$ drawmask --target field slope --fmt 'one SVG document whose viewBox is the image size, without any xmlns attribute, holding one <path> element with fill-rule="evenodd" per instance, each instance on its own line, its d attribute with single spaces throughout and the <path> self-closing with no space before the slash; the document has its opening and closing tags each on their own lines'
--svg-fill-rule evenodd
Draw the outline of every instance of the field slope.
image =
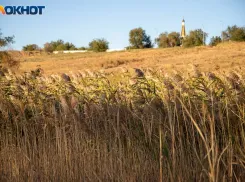
<svg viewBox="0 0 245 182">
<path fill-rule="evenodd" d="M 245 43 L 227 43 L 225 44 L 221 44 L 216 47 L 197 47 L 188 49 L 182 48 L 153 49 L 137 50 L 106 53 L 85 53 L 69 54 L 47 55 L 21 57 L 21 72 L 33 70 L 40 66 L 45 70 L 45 74 L 66 73 L 70 71 L 75 72 L 86 69 L 95 70 L 117 71 L 119 67 L 133 68 L 131 67 L 144 68 L 155 68 L 167 70 L 174 69 L 186 70 L 189 64 L 197 64 L 202 71 L 213 71 L 219 68 L 225 70 L 234 68 L 244 64 L 245 60 Z"/>
</svg>

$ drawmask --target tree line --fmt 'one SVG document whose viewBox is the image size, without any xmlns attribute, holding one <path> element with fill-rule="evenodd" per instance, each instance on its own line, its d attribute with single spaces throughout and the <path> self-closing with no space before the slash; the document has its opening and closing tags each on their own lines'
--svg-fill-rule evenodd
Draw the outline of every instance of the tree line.
<svg viewBox="0 0 245 182">
<path fill-rule="evenodd" d="M 129 35 L 129 46 L 125 49 L 137 49 L 152 48 L 156 44 L 160 48 L 177 47 L 175 46 L 192 47 L 197 46 L 206 45 L 206 41 L 208 34 L 201 29 L 191 30 L 185 38 L 181 38 L 179 32 L 163 32 L 156 38 L 152 41 L 150 36 L 146 32 L 143 28 L 140 27 L 130 30 Z M 109 42 L 105 39 L 95 39 L 90 42 L 87 47 L 77 47 L 72 43 L 61 40 L 54 41 L 48 42 L 44 44 L 43 48 L 41 48 L 35 44 L 29 44 L 23 47 L 22 51 L 30 51 L 43 50 L 46 52 L 60 51 L 69 50 L 90 50 L 96 52 L 103 52 L 109 49 Z M 222 31 L 220 36 L 215 36 L 211 37 L 209 45 L 214 46 L 222 42 L 229 41 L 245 41 L 245 27 L 239 27 L 235 25 L 233 26 L 228 26 L 226 30 Z M 6 46 L 7 43 L 13 43 L 14 36 L 3 37 L 0 31 L 0 47 Z"/>
<path fill-rule="evenodd" d="M 177 32 L 173 32 L 169 33 L 167 32 L 160 34 L 158 38 L 154 39 L 157 44 L 159 48 L 163 48 L 179 46 L 182 44 L 183 47 L 192 47 L 197 46 L 206 45 L 206 40 L 208 36 L 208 34 L 201 29 L 197 29 L 195 30 L 191 30 L 187 36 L 183 39 L 181 38 L 179 33 Z M 245 27 L 239 27 L 235 25 L 233 26 L 228 26 L 227 29 L 221 32 L 221 36 L 215 36 L 211 37 L 209 45 L 211 46 L 215 46 L 220 43 L 222 42 L 229 41 L 245 41 Z"/>
<path fill-rule="evenodd" d="M 38 45 L 34 44 L 29 44 L 25 46 L 23 46 L 22 50 L 25 51 L 32 51 L 43 50 L 46 52 L 60 51 L 69 50 L 89 50 L 97 52 L 105 52 L 108 48 L 109 50 L 109 43 L 107 40 L 103 39 L 96 39 L 90 42 L 88 47 L 76 47 L 73 43 L 67 42 L 62 41 L 64 40 L 58 39 L 60 40 L 48 42 L 44 44 L 43 48 L 38 47 Z"/>
</svg>

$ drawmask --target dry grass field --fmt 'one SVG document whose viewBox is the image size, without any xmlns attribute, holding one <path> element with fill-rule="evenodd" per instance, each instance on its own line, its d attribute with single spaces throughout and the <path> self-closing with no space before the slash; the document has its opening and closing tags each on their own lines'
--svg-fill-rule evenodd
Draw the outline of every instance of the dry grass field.
<svg viewBox="0 0 245 182">
<path fill-rule="evenodd" d="M 118 68 L 122 67 L 131 68 L 137 67 L 138 68 L 148 68 L 169 70 L 174 69 L 182 70 L 187 70 L 189 64 L 194 64 L 199 65 L 199 68 L 203 71 L 213 71 L 218 69 L 225 70 L 244 65 L 245 61 L 245 43 L 228 43 L 224 44 L 221 44 L 216 47 L 198 47 L 186 49 L 184 48 L 151 49 L 141 50 L 135 50 L 118 52 L 104 53 L 83 53 L 69 54 L 47 55 L 32 56 L 26 57 L 21 57 L 21 66 L 20 71 L 23 72 L 36 69 L 39 64 L 44 70 L 47 75 L 58 73 L 69 73 L 70 71 L 75 72 L 88 69 L 93 71 L 102 69 L 108 71 L 118 71 Z"/>
<path fill-rule="evenodd" d="M 39 65 L 43 68 L 46 75 L 32 73 L 20 74 L 14 74 L 10 71 L 2 73 L 0 77 L 0 181 L 34 181 L 45 181 L 124 182 L 187 182 L 191 181 L 210 182 L 245 182 L 245 71 L 244 67 L 245 55 L 245 43 L 229 43 L 213 47 L 201 47 L 189 49 L 178 48 L 168 49 L 156 49 L 111 53 L 93 53 L 66 55 L 48 55 L 21 57 L 21 72 L 33 70 Z M 144 72 L 136 74 L 119 67 L 134 68 L 143 68 Z M 109 72 L 95 71 L 85 71 L 86 69 L 93 70 L 107 69 Z M 56 74 L 71 71 L 75 74 Z M 189 71 L 188 64 L 196 64 Z M 108 79 L 117 75 L 118 80 Z"/>
</svg>

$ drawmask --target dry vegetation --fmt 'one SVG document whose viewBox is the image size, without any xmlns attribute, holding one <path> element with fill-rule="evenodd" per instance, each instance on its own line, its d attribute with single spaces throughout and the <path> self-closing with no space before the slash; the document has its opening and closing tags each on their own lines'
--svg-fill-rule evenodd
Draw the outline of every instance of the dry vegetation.
<svg viewBox="0 0 245 182">
<path fill-rule="evenodd" d="M 29 74 L 22 76 L 15 76 L 10 73 L 1 78 L 0 119 L 0 152 L 0 174 L 1 181 L 158 181 L 160 177 L 165 181 L 243 181 L 245 177 L 245 154 L 244 150 L 245 140 L 244 136 L 245 102 L 244 98 L 245 80 L 244 70 L 235 70 L 228 75 L 209 73 L 205 75 L 195 67 L 189 76 L 177 71 L 170 76 L 165 76 L 160 72 L 149 71 L 142 77 L 134 77 L 127 72 L 121 73 L 122 80 L 112 82 L 107 79 L 108 74 L 87 72 L 69 76 L 65 74 L 61 76 L 39 77 Z"/>
<path fill-rule="evenodd" d="M 77 70 L 83 70 L 87 69 L 94 70 L 98 70 L 103 69 L 109 71 L 118 71 L 119 66 L 129 68 L 135 67 L 142 68 L 164 68 L 164 70 L 178 69 L 179 70 L 185 70 L 188 64 L 198 64 L 203 71 L 213 71 L 219 68 L 225 70 L 239 66 L 244 64 L 245 58 L 245 43 L 227 43 L 225 44 L 221 44 L 216 47 L 198 47 L 189 49 L 179 48 L 153 49 L 137 50 L 107 53 L 84 53 L 70 54 L 48 55 L 31 56 L 27 57 L 25 56 L 21 58 L 22 63 L 21 66 L 21 72 L 33 70 L 39 65 L 45 70 L 45 74 L 67 73 L 70 71 L 77 72 Z"/>
<path fill-rule="evenodd" d="M 56 66 L 70 63 L 77 64 L 76 67 L 82 70 L 94 65 L 94 69 L 101 68 L 101 64 L 107 64 L 106 60 L 128 60 L 126 66 L 143 66 L 152 65 L 157 66 L 163 63 L 176 65 L 176 70 L 169 70 L 168 74 L 161 70 L 149 69 L 141 74 L 139 70 L 135 76 L 126 69 L 121 69 L 117 73 L 102 71 L 93 72 L 87 71 L 75 72 L 75 65 L 73 74 L 51 75 L 40 75 L 34 72 L 21 75 L 15 75 L 10 72 L 0 77 L 0 181 L 150 181 L 209 181 L 213 182 L 228 181 L 245 181 L 245 74 L 243 65 L 245 44 L 228 44 L 213 48 L 207 48 L 203 47 L 191 49 L 163 49 L 113 53 L 91 53 L 75 55 L 58 55 L 26 58 L 27 62 L 22 63 L 22 68 L 36 68 L 37 63 L 49 74 L 67 70 Z M 205 72 L 199 70 L 208 70 L 218 64 L 222 68 L 231 67 L 230 71 L 216 68 L 215 72 Z M 186 61 L 195 63 L 189 71 L 180 70 Z M 121 75 L 118 79 L 107 79 L 116 76 Z M 68 57 L 74 60 L 59 60 Z M 142 60 L 138 62 L 131 62 L 135 59 Z M 68 69 L 73 68 L 69 65 Z"/>
</svg>

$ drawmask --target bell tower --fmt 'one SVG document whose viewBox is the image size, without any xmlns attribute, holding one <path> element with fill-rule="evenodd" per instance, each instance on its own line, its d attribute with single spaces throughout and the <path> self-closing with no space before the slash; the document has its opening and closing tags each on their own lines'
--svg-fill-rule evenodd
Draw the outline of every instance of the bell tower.
<svg viewBox="0 0 245 182">
<path fill-rule="evenodd" d="M 181 36 L 181 37 L 183 40 L 186 36 L 185 24 L 185 20 L 183 18 L 182 23 Z"/>
<path fill-rule="evenodd" d="M 183 18 L 182 23 L 182 27 L 180 37 L 180 43 L 181 45 L 179 46 L 183 46 L 183 40 L 185 39 L 186 35 L 185 25 L 185 21 Z"/>
</svg>

